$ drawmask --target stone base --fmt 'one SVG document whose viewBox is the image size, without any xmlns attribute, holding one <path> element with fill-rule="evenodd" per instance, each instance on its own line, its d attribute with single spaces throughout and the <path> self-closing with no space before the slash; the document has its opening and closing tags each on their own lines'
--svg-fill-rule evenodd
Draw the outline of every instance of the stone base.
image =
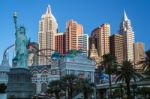
<svg viewBox="0 0 150 99">
<path fill-rule="evenodd" d="M 8 78 L 7 91 L 7 95 L 8 99 L 10 98 L 17 99 L 30 99 L 33 95 L 32 85 L 31 76 L 29 69 L 21 68 L 12 68 L 8 74 Z"/>
</svg>

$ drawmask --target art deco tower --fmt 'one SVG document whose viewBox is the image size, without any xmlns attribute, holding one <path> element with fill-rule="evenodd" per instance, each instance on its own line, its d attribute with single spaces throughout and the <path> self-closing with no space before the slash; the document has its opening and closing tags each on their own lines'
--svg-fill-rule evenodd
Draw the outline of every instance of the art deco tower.
<svg viewBox="0 0 150 99">
<path fill-rule="evenodd" d="M 45 65 L 49 64 L 49 58 L 52 52 L 53 49 L 54 51 L 55 47 L 55 35 L 57 32 L 58 25 L 56 20 L 51 11 L 50 5 L 48 5 L 46 13 L 41 16 L 41 20 L 39 22 L 39 50 L 42 50 L 38 53 L 40 54 L 39 59 L 39 64 L 41 65 Z"/>
<path fill-rule="evenodd" d="M 124 56 L 124 60 L 130 60 L 132 63 L 134 60 L 134 52 L 133 48 L 134 40 L 134 33 L 132 29 L 131 22 L 128 18 L 125 11 L 124 10 L 124 14 L 121 24 L 120 22 L 120 27 L 119 34 L 123 36 L 123 48 Z"/>
</svg>

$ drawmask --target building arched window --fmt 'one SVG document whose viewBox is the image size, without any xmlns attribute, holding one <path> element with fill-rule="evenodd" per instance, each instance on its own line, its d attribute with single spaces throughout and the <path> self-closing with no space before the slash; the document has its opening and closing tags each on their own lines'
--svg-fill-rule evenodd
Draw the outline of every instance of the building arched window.
<svg viewBox="0 0 150 99">
<path fill-rule="evenodd" d="M 32 77 L 36 78 L 38 73 L 38 71 L 34 70 L 32 73 Z"/>
<path fill-rule="evenodd" d="M 41 85 L 41 92 L 44 93 L 46 92 L 47 88 L 47 84 L 43 82 Z"/>
<path fill-rule="evenodd" d="M 48 77 L 48 72 L 47 71 L 43 71 L 41 75 L 41 77 Z"/>
<path fill-rule="evenodd" d="M 32 83 L 32 88 L 34 96 L 36 93 L 36 84 L 34 83 Z"/>
</svg>

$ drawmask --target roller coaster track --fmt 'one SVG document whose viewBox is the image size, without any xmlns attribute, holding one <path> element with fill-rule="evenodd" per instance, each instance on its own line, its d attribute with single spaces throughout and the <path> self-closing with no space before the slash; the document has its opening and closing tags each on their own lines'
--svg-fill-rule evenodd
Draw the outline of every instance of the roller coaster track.
<svg viewBox="0 0 150 99">
<path fill-rule="evenodd" d="M 14 44 L 11 45 L 4 50 L 3 57 L 7 56 L 6 55 L 7 50 L 8 50 L 16 45 Z"/>
<path fill-rule="evenodd" d="M 39 48 L 35 46 L 33 46 L 35 45 L 31 43 L 31 44 L 28 45 L 31 46 L 37 50 L 36 53 L 38 56 L 43 56 L 48 60 L 50 61 L 48 62 L 51 62 L 50 55 L 45 55 L 45 53 L 43 51 L 47 50 L 45 51 L 49 50 L 52 51 L 56 51 L 53 49 L 48 48 L 50 49 L 40 49 L 39 51 Z M 40 53 L 40 54 L 39 55 L 39 53 Z"/>
<path fill-rule="evenodd" d="M 39 51 L 38 47 L 34 46 L 35 45 L 31 43 L 30 42 L 29 47 L 30 45 L 37 50 L 36 53 L 38 56 L 43 56 L 51 62 L 50 57 L 50 55 L 45 55 L 42 51 L 48 50 L 52 51 L 56 51 L 52 49 L 40 49 Z M 15 46 L 15 44 L 13 44 L 9 46 L 4 50 L 3 57 L 5 57 L 6 56 L 6 52 L 11 48 Z M 40 51 L 40 55 L 39 53 Z"/>
</svg>

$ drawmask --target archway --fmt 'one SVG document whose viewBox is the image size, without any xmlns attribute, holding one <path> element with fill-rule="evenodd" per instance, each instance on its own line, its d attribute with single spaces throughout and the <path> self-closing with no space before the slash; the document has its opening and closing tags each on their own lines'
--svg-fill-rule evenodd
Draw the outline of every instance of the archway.
<svg viewBox="0 0 150 99">
<path fill-rule="evenodd" d="M 45 93 L 47 89 L 47 84 L 46 83 L 42 83 L 41 88 L 41 93 Z"/>
<path fill-rule="evenodd" d="M 32 83 L 33 95 L 37 94 L 36 93 L 36 84 L 34 83 Z"/>
</svg>

